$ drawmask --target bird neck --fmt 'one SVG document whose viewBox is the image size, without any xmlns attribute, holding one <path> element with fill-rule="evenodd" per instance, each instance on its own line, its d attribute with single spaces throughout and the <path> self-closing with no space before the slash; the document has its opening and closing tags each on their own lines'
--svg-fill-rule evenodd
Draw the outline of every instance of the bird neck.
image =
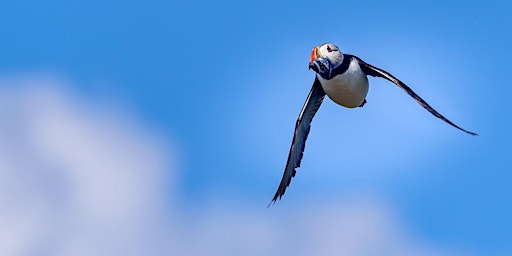
<svg viewBox="0 0 512 256">
<path fill-rule="evenodd" d="M 333 68 L 332 73 L 331 72 L 332 76 L 333 77 L 339 74 L 343 74 L 348 68 L 350 64 L 352 57 L 351 55 L 345 54 L 343 55 L 342 56 L 342 61 L 337 63 L 339 63 L 339 64 Z"/>
</svg>

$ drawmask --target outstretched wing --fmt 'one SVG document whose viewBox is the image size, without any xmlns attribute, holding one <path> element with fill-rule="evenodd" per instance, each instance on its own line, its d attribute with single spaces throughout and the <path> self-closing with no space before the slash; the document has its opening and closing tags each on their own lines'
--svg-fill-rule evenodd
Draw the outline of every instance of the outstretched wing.
<svg viewBox="0 0 512 256">
<path fill-rule="evenodd" d="M 270 204 L 275 203 L 276 200 L 281 198 L 285 192 L 296 172 L 296 168 L 300 167 L 301 159 L 302 159 L 306 140 L 310 130 L 310 125 L 314 116 L 319 108 L 325 96 L 325 93 L 316 75 L 315 80 L 309 94 L 296 122 L 295 130 L 284 173 L 279 186 Z"/>
<path fill-rule="evenodd" d="M 414 91 L 401 81 L 396 78 L 389 73 L 383 70 L 369 64 L 365 62 L 356 56 L 352 56 L 357 59 L 359 63 L 362 70 L 368 75 L 376 77 L 381 77 L 386 79 L 392 82 L 398 86 L 417 101 L 420 105 L 432 114 L 437 117 L 456 128 L 465 132 L 472 135 L 479 135 L 475 133 L 464 129 L 455 124 L 446 118 L 429 105 L 429 104 L 418 95 Z"/>
</svg>

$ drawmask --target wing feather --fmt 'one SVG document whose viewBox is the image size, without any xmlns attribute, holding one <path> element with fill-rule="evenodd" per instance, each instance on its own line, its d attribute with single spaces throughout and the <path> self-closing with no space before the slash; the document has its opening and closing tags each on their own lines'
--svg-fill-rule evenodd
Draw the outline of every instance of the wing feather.
<svg viewBox="0 0 512 256">
<path fill-rule="evenodd" d="M 278 188 L 270 204 L 275 203 L 277 199 L 281 199 L 295 174 L 296 174 L 296 168 L 300 167 L 301 159 L 302 159 L 306 141 L 310 130 L 310 125 L 325 96 L 325 93 L 319 81 L 315 75 L 315 81 L 300 113 L 296 122 L 294 134 L 292 142 L 283 176 Z"/>
<path fill-rule="evenodd" d="M 380 77 L 388 80 L 395 84 L 402 89 L 413 98 L 424 108 L 432 114 L 447 123 L 454 127 L 467 133 L 473 135 L 477 135 L 479 134 L 464 129 L 455 124 L 442 115 L 433 108 L 424 100 L 418 95 L 409 87 L 401 81 L 389 73 L 383 70 L 369 64 L 365 62 L 356 56 L 352 56 L 357 59 L 359 63 L 362 70 L 368 75 L 376 77 Z"/>
</svg>

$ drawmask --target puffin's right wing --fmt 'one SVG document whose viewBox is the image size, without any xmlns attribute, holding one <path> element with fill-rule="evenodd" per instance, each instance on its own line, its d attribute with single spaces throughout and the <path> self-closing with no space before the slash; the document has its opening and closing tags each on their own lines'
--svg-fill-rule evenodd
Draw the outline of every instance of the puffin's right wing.
<svg viewBox="0 0 512 256">
<path fill-rule="evenodd" d="M 306 140 L 310 130 L 310 125 L 314 116 L 318 110 L 326 94 L 323 89 L 317 77 L 315 75 L 315 80 L 309 94 L 296 122 L 295 130 L 287 162 L 283 176 L 277 191 L 269 205 L 276 202 L 277 198 L 281 199 L 295 174 L 296 174 L 296 168 L 300 167 L 301 159 L 302 159 Z"/>
<path fill-rule="evenodd" d="M 424 108 L 432 114 L 450 125 L 454 127 L 471 135 L 479 135 L 475 133 L 464 129 L 449 120 L 438 112 L 433 108 L 424 100 L 418 95 L 409 87 L 404 83 L 392 75 L 388 72 L 369 64 L 365 62 L 357 56 L 351 55 L 356 58 L 359 63 L 361 68 L 365 74 L 375 77 L 380 77 L 385 79 L 393 83 L 405 91 L 409 95 L 413 98 Z"/>
</svg>

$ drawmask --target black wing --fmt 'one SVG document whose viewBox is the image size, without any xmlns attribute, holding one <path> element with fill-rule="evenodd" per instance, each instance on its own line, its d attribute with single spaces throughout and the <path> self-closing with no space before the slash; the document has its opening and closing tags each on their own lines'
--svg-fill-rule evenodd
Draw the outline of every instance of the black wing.
<svg viewBox="0 0 512 256">
<path fill-rule="evenodd" d="M 381 77 L 386 79 L 392 82 L 404 90 L 408 94 L 412 97 L 424 108 L 432 114 L 437 117 L 456 128 L 465 132 L 472 135 L 479 135 L 473 132 L 468 131 L 460 127 L 449 120 L 442 115 L 433 108 L 410 88 L 405 84 L 393 76 L 389 73 L 383 70 L 369 64 L 365 62 L 356 56 L 352 56 L 358 60 L 361 68 L 365 74 L 376 77 Z"/>
<path fill-rule="evenodd" d="M 315 76 L 315 81 L 296 122 L 295 130 L 287 162 L 283 176 L 277 191 L 270 204 L 274 203 L 278 198 L 281 199 L 295 174 L 296 174 L 296 168 L 300 167 L 301 159 L 302 159 L 306 140 L 310 130 L 310 125 L 313 118 L 320 106 L 325 96 L 325 93 L 319 81 Z"/>
</svg>

